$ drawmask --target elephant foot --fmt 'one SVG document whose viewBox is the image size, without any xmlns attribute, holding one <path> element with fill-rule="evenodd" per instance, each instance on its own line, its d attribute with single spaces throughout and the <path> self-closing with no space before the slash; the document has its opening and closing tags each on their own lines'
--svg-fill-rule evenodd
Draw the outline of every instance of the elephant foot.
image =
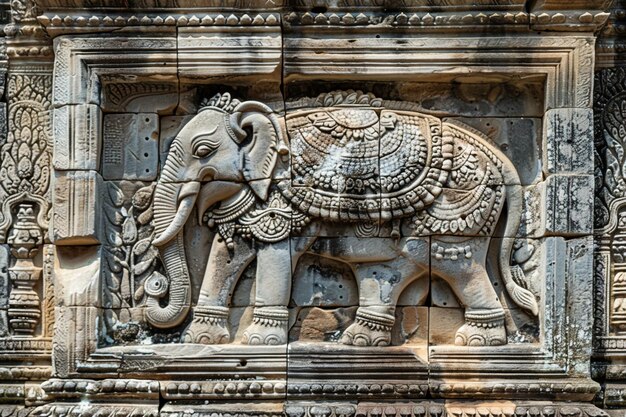
<svg viewBox="0 0 626 417">
<path fill-rule="evenodd" d="M 229 343 L 230 337 L 227 322 L 229 309 L 225 307 L 195 307 L 193 320 L 185 330 L 183 334 L 182 341 L 186 343 L 215 344 L 222 344 Z"/>
<path fill-rule="evenodd" d="M 465 316 L 466 323 L 457 330 L 455 338 L 455 344 L 462 346 L 495 346 L 507 344 L 507 339 L 506 330 L 504 322 L 504 311 L 501 309 L 492 309 L 490 310 L 480 310 L 466 311 Z"/>
<path fill-rule="evenodd" d="M 357 312 L 355 322 L 348 327 L 344 332 L 341 339 L 342 343 L 347 345 L 366 346 L 388 346 L 391 342 L 391 331 L 396 317 L 392 314 L 388 314 L 375 311 L 365 308 L 359 308 Z"/>
<path fill-rule="evenodd" d="M 279 345 L 287 343 L 288 335 L 288 311 L 286 307 L 256 307 L 254 311 L 252 324 L 244 331 L 243 336 L 242 343 L 250 345 Z"/>
</svg>

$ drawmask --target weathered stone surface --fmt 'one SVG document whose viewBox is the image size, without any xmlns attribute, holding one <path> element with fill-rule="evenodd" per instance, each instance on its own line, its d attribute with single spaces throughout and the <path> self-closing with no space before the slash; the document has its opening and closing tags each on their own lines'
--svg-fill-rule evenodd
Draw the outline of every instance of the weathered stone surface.
<svg viewBox="0 0 626 417">
<path fill-rule="evenodd" d="M 6 245 L 0 245 L 0 309 L 4 309 L 8 308 L 10 288 L 9 272 L 10 262 L 10 258 L 9 247 Z"/>
<path fill-rule="evenodd" d="M 54 131 L 54 152 L 53 165 L 56 170 L 99 170 L 102 144 L 102 113 L 98 105 L 88 104 L 64 106 L 54 109 L 53 127 Z"/>
<path fill-rule="evenodd" d="M 455 119 L 474 128 L 487 135 L 514 164 L 520 177 L 521 185 L 529 185 L 541 180 L 541 141 L 541 120 L 534 118 L 476 118 L 464 117 Z"/>
<path fill-rule="evenodd" d="M 54 185 L 52 198 L 54 209 L 51 225 L 51 240 L 58 245 L 75 245 L 98 244 L 100 240 L 102 181 L 100 175 L 94 171 L 57 171 L 53 176 Z"/>
<path fill-rule="evenodd" d="M 75 375 L 80 363 L 86 361 L 95 350 L 98 343 L 97 336 L 97 323 L 100 311 L 95 307 L 55 307 L 55 311 L 56 325 L 54 331 L 54 337 L 57 342 L 53 347 L 53 352 L 54 358 L 52 362 L 53 370 L 55 376 L 61 378 L 66 378 Z"/>
<path fill-rule="evenodd" d="M 159 152 L 160 164 L 164 165 L 171 144 L 175 137 L 185 124 L 190 120 L 192 116 L 166 116 L 164 117 L 160 117 L 159 136 Z"/>
<path fill-rule="evenodd" d="M 434 345 L 443 344 L 454 344 L 454 332 L 464 324 L 463 310 L 460 308 L 449 308 L 431 307 L 429 310 L 429 343 Z"/>
<path fill-rule="evenodd" d="M 294 325 L 290 330 L 289 336 L 291 341 L 314 342 L 336 342 L 340 340 L 342 334 L 353 321 L 356 313 L 356 307 L 336 308 L 331 309 L 325 308 L 312 307 L 299 309 Z"/>
<path fill-rule="evenodd" d="M 179 88 L 175 83 L 166 83 L 162 82 L 158 83 L 132 83 L 116 82 L 114 81 L 105 85 L 102 103 L 102 110 L 108 113 L 148 113 L 157 112 L 160 114 L 166 114 L 172 112 L 178 104 L 180 99 Z"/>
<path fill-rule="evenodd" d="M 546 180 L 544 195 L 545 213 L 544 221 L 546 234 L 580 235 L 590 234 L 593 227 L 593 177 L 589 175 L 567 175 L 555 174 L 549 176 Z"/>
<path fill-rule="evenodd" d="M 292 303 L 297 306 L 307 307 L 312 306 L 324 307 L 339 306 L 352 306 L 358 304 L 358 292 L 352 271 L 347 265 L 327 259 L 305 254 L 300 260 L 294 272 L 298 279 L 294 281 L 292 291 Z"/>
<path fill-rule="evenodd" d="M 591 109 L 585 108 L 568 108 L 564 109 L 551 109 L 546 112 L 544 119 L 544 173 L 549 174 L 558 173 L 589 174 L 593 173 L 593 113 Z"/>
<path fill-rule="evenodd" d="M 136 180 L 151 181 L 156 179 L 159 160 L 159 134 L 158 115 L 151 113 L 126 114 L 114 114 L 104 115 L 103 177 L 106 180 Z"/>
<path fill-rule="evenodd" d="M 54 254 L 55 300 L 57 306 L 62 307 L 99 307 L 101 294 L 101 268 L 102 248 L 98 246 L 57 246 Z"/>
</svg>

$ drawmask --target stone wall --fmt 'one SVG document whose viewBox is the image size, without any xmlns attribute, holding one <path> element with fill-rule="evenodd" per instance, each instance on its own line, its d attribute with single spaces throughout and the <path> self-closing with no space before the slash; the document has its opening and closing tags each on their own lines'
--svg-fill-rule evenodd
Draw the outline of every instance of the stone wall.
<svg viewBox="0 0 626 417">
<path fill-rule="evenodd" d="M 579 416 L 622 415 L 626 409 L 626 76 L 623 34 L 626 4 L 601 0 L 282 1 L 17 0 L 1 5 L 0 67 L 0 409 L 1 415 L 82 416 L 280 416 L 301 417 Z"/>
</svg>

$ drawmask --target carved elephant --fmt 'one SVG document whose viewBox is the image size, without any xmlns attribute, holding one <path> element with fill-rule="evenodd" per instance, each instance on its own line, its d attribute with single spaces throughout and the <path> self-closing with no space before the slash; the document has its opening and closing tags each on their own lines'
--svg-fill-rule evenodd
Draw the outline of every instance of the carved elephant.
<svg viewBox="0 0 626 417">
<path fill-rule="evenodd" d="M 416 111 L 410 103 L 385 101 L 360 92 L 331 92 L 304 103 L 281 121 L 265 104 L 253 101 L 239 102 L 227 94 L 215 96 L 184 126 L 173 141 L 159 179 L 154 198 L 155 244 L 160 250 L 168 278 L 155 273 L 145 285 L 149 298 L 145 317 L 155 327 L 179 326 L 191 311 L 191 285 L 183 243 L 183 228 L 194 208 L 209 226 L 217 229 L 193 318 L 182 336 L 185 343 L 229 343 L 230 337 L 228 326 L 229 302 L 239 277 L 252 260 L 257 260 L 255 305 L 252 323 L 242 335 L 247 344 L 282 344 L 287 342 L 288 310 L 293 272 L 302 254 L 313 253 L 349 264 L 357 281 L 360 299 L 355 321 L 344 331 L 341 341 L 346 344 L 388 346 L 398 297 L 411 282 L 434 274 L 446 281 L 465 309 L 465 324 L 455 332 L 456 345 L 499 345 L 506 343 L 505 313 L 485 269 L 488 248 L 506 202 L 507 211 L 503 236 L 514 236 L 520 224 L 522 193 L 518 175 L 512 163 L 480 133 Z M 536 315 L 539 309 L 535 297 L 527 288 L 521 267 L 510 265 L 513 238 L 502 239 L 499 257 L 500 275 L 510 297 L 516 304 Z M 342 228 L 352 231 L 330 239 L 328 230 Z M 421 296 L 425 298 L 429 287 L 426 281 Z"/>
</svg>

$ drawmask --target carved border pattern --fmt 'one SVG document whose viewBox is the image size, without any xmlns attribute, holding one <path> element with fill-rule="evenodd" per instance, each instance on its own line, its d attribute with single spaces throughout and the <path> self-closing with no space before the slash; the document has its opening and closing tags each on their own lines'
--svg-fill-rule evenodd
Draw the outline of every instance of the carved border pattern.
<svg viewBox="0 0 626 417">
<path fill-rule="evenodd" d="M 626 134 L 621 128 L 626 121 L 621 119 L 621 112 L 615 112 L 626 97 L 626 68 L 614 68 L 612 69 L 605 69 L 596 72 L 594 86 L 594 126 L 595 158 L 596 195 L 595 202 L 595 227 L 599 228 L 608 224 L 610 217 L 617 214 L 611 212 L 609 208 L 615 199 L 626 193 Z"/>
<path fill-rule="evenodd" d="M 6 54 L 13 59 L 7 78 L 7 137 L 1 148 L 3 158 L 0 164 L 0 200 L 2 204 L 0 219 L 0 241 L 9 243 L 11 258 L 8 270 L 11 286 L 7 313 L 9 320 L 10 337 L 0 340 L 0 351 L 7 352 L 7 361 L 17 361 L 20 366 L 26 355 L 42 365 L 50 360 L 51 342 L 50 333 L 53 322 L 53 292 L 51 274 L 52 252 L 44 244 L 48 227 L 52 152 L 51 114 L 52 102 L 52 64 L 40 58 L 50 55 L 52 51 L 49 39 L 35 18 L 39 11 L 36 0 L 16 0 L 11 2 L 11 12 L 12 22 L 3 28 L 7 38 Z M 17 366 L 12 368 L 10 375 L 14 380 L 49 377 L 50 368 L 37 366 L 30 370 L 26 367 Z M 43 248 L 43 267 L 36 265 L 34 259 Z M 12 340 L 15 335 L 21 338 Z"/>
<path fill-rule="evenodd" d="M 323 79 L 330 74 L 340 75 L 349 72 L 361 79 L 369 79 L 393 73 L 397 81 L 414 80 L 419 76 L 436 72 L 452 76 L 456 70 L 463 69 L 466 74 L 479 74 L 486 70 L 481 62 L 488 60 L 491 66 L 489 74 L 527 74 L 542 75 L 546 77 L 545 108 L 574 107 L 591 107 L 593 72 L 580 69 L 593 62 L 593 38 L 586 36 L 572 36 L 563 38 L 520 35 L 515 37 L 515 46 L 506 38 L 449 38 L 444 42 L 431 38 L 417 39 L 405 38 L 400 45 L 394 38 L 344 40 L 340 41 L 320 38 L 285 37 L 284 42 L 284 60 L 285 78 L 288 83 L 294 78 L 303 79 Z M 457 61 L 449 64 L 439 62 L 441 55 L 448 53 L 456 54 L 460 48 L 467 52 L 456 56 Z M 400 62 L 405 70 L 400 74 L 395 71 Z M 360 60 L 350 59 L 355 54 L 359 54 Z M 433 61 L 439 63 L 434 67 L 430 66 Z"/>
<path fill-rule="evenodd" d="M 475 415 L 479 416 L 500 417 L 524 417 L 528 416 L 541 417 L 593 417 L 606 416 L 606 413 L 592 406 L 582 404 L 560 405 L 550 405 L 530 403 L 517 405 L 489 404 L 475 406 L 452 403 L 420 402 L 412 403 L 393 403 L 385 404 L 367 403 L 355 405 L 349 403 L 328 405 L 304 404 L 290 404 L 285 407 L 285 413 L 287 417 L 321 417 L 325 416 L 342 417 L 350 417 L 356 415 L 360 417 L 396 416 L 417 417 L 462 417 Z"/>
<path fill-rule="evenodd" d="M 518 405 L 493 403 L 489 404 L 464 405 L 459 403 L 411 402 L 407 403 L 363 403 L 357 404 L 343 403 L 319 404 L 305 403 L 271 404 L 263 409 L 252 408 L 244 409 L 220 405 L 192 406 L 167 404 L 159 411 L 157 405 L 127 404 L 101 404 L 81 405 L 56 403 L 35 408 L 27 408 L 20 406 L 1 406 L 2 416 L 11 417 L 25 417 L 31 414 L 41 417 L 97 416 L 102 417 L 155 417 L 159 416 L 194 417 L 206 416 L 221 417 L 255 416 L 262 417 L 278 416 L 293 417 L 367 417 L 394 416 L 417 417 L 461 417 L 474 415 L 493 417 L 604 417 L 609 415 L 605 412 L 587 404 L 562 404 L 522 403 Z"/>
<path fill-rule="evenodd" d="M 47 28 L 58 28 L 81 27 L 87 28 L 104 27 L 147 26 L 251 26 L 275 26 L 280 25 L 280 16 L 275 13 L 225 13 L 210 13 L 201 15 L 175 14 L 167 14 L 163 15 L 155 14 L 140 14 L 100 15 L 92 15 L 86 16 L 70 14 L 64 16 L 54 15 L 42 15 L 38 17 L 38 21 Z"/>
<path fill-rule="evenodd" d="M 319 13 L 294 11 L 284 15 L 284 21 L 290 25 L 299 26 L 352 26 L 385 25 L 393 26 L 450 28 L 459 26 L 514 25 L 526 26 L 529 24 L 541 26 L 578 26 L 594 28 L 603 25 L 609 17 L 609 13 L 584 11 L 564 13 L 558 12 L 529 13 L 523 12 L 489 11 L 458 13 L 441 12 L 385 14 L 366 12 L 329 12 Z M 152 26 L 276 26 L 281 24 L 279 13 L 252 13 L 166 14 L 156 14 L 82 15 L 70 13 L 66 14 L 45 14 L 38 17 L 38 21 L 47 29 L 70 28 L 80 28 Z"/>
<path fill-rule="evenodd" d="M 458 13 L 404 13 L 384 15 L 361 12 L 314 13 L 308 12 L 292 12 L 285 15 L 284 20 L 290 24 L 300 26 L 322 25 L 341 26 L 378 25 L 429 27 L 485 25 L 525 25 L 531 24 L 546 25 L 589 25 L 600 26 L 605 23 L 608 18 L 609 14 L 604 12 L 592 13 L 586 11 L 566 13 L 554 12 L 544 12 L 539 14 L 520 12 L 514 13 L 493 11 Z"/>
<path fill-rule="evenodd" d="M 622 280 L 626 266 L 624 247 L 624 208 L 626 200 L 623 196 L 626 192 L 626 134 L 624 130 L 626 122 L 622 108 L 626 98 L 626 69 L 618 67 L 603 69 L 595 73 L 594 104 L 594 123 L 595 207 L 596 247 L 594 255 L 594 317 L 595 351 L 600 355 L 607 353 L 622 355 L 626 346 L 626 338 L 623 334 L 624 322 L 624 284 Z M 609 365 L 606 371 L 606 379 L 618 379 L 623 377 L 610 371 L 615 368 Z"/>
<path fill-rule="evenodd" d="M 56 403 L 48 405 L 42 406 L 34 410 L 32 413 L 38 417 L 129 417 L 159 417 L 158 405 L 124 404 L 101 404 L 97 403 L 93 404 L 69 404 Z"/>
<path fill-rule="evenodd" d="M 137 394 L 147 397 L 158 397 L 159 393 L 159 382 L 155 381 L 134 379 L 118 379 L 88 380 L 74 379 L 70 380 L 52 379 L 45 382 L 41 385 L 42 389 L 48 394 L 58 398 L 68 398 L 83 397 L 87 395 L 90 397 L 100 397 L 109 398 L 112 394 L 119 395 Z"/>
</svg>

